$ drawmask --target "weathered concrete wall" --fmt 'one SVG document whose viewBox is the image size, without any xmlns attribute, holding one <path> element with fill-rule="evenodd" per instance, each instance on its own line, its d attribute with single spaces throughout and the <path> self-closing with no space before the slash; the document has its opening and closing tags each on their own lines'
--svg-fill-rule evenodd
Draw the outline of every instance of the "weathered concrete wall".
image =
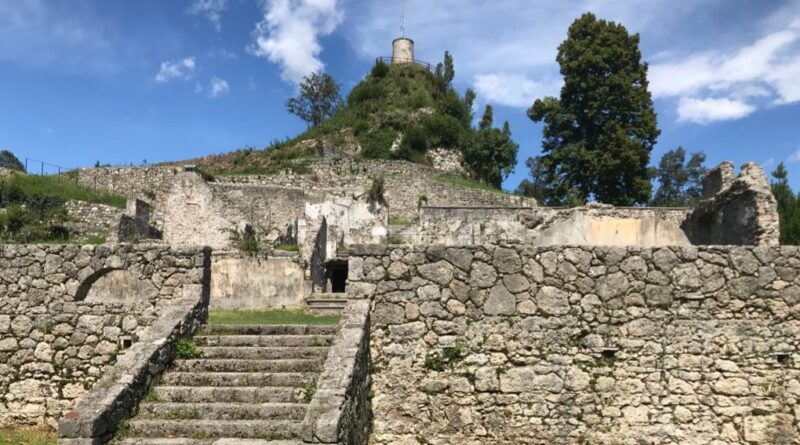
<svg viewBox="0 0 800 445">
<path fill-rule="evenodd" d="M 164 221 L 163 237 L 165 242 L 171 245 L 188 246 L 201 244 L 210 246 L 215 249 L 226 248 L 230 243 L 230 230 L 236 230 L 240 228 L 225 218 L 225 212 L 218 201 L 215 201 L 211 187 L 198 175 L 194 173 L 187 172 L 175 174 L 173 185 L 167 197 L 163 213 Z"/>
<path fill-rule="evenodd" d="M 2 245 L 0 249 L 0 426 L 53 424 L 63 411 L 90 388 L 116 360 L 123 338 L 128 337 L 135 342 L 142 331 L 157 320 L 164 305 L 187 294 L 196 294 L 202 286 L 206 253 L 200 249 L 177 250 L 157 245 L 115 245 L 93 246 L 59 245 Z M 143 281 L 149 290 L 140 295 L 136 293 Z M 120 278 L 117 271 L 124 271 L 125 278 Z"/>
<path fill-rule="evenodd" d="M 243 255 L 237 252 L 214 252 L 211 269 L 211 294 L 210 307 L 214 309 L 237 310 L 255 310 L 289 308 L 296 309 L 304 307 L 305 302 L 304 298 L 306 290 L 305 269 L 297 254 L 281 256 L 262 256 L 252 257 Z"/>
<path fill-rule="evenodd" d="M 569 209 L 551 208 L 487 207 L 422 207 L 419 222 L 403 229 L 395 234 L 412 244 L 428 245 L 432 244 L 461 245 L 507 242 L 546 245 L 566 244 L 575 245 L 657 246 L 668 245 L 685 245 L 690 244 L 680 227 L 691 209 L 673 208 L 615 208 L 611 206 L 593 204 L 587 206 Z"/>
<path fill-rule="evenodd" d="M 562 247 L 454 247 L 366 246 L 351 249 L 349 293 L 372 299 L 371 330 L 374 430 L 370 443 L 554 444 L 571 443 L 604 444 L 791 444 L 799 437 L 800 365 L 797 354 L 800 341 L 800 248 L 737 247 L 622 248 Z"/>
<path fill-rule="evenodd" d="M 733 179 L 732 175 L 733 167 L 732 163 L 727 162 L 710 172 L 704 183 L 704 196 L 711 196 L 699 203 L 695 210 L 682 226 L 693 244 L 742 245 L 767 245 L 776 246 L 780 244 L 779 215 L 777 209 L 777 203 L 772 193 L 769 182 L 763 170 L 754 163 L 747 163 L 743 165 L 739 176 Z"/>
</svg>

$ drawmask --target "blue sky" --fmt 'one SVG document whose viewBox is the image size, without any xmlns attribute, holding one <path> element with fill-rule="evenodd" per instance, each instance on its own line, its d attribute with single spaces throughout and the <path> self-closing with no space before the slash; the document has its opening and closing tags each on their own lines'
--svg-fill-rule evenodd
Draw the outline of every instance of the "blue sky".
<svg viewBox="0 0 800 445">
<path fill-rule="evenodd" d="M 96 162 L 119 164 L 168 161 L 224 152 L 250 145 L 259 147 L 302 131 L 306 125 L 284 111 L 284 104 L 303 75 L 320 68 L 332 73 L 348 90 L 366 74 L 377 56 L 390 55 L 391 41 L 400 31 L 400 1 L 335 0 L 0 0 L 0 146 L 19 155 L 69 167 L 90 166 Z M 640 33 L 643 56 L 650 64 L 650 82 L 663 132 L 653 156 L 654 164 L 665 151 L 681 145 L 692 151 L 706 151 L 709 166 L 728 159 L 740 164 L 751 159 L 770 169 L 786 160 L 793 186 L 800 189 L 800 0 L 473 0 L 407 0 L 407 32 L 417 43 L 417 58 L 437 63 L 446 49 L 455 55 L 457 89 L 476 88 L 479 106 L 494 103 L 496 120 L 509 120 L 520 148 L 520 165 L 504 186 L 514 188 L 527 174 L 523 160 L 538 153 L 542 127 L 527 120 L 525 112 L 535 98 L 557 94 L 561 83 L 554 57 L 571 21 L 587 10 L 624 24 L 630 31 Z"/>
</svg>

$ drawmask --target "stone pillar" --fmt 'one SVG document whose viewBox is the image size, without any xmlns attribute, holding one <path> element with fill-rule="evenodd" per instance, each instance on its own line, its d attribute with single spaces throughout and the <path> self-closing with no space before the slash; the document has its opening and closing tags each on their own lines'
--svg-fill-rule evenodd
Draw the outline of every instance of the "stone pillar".
<svg viewBox="0 0 800 445">
<path fill-rule="evenodd" d="M 734 173 L 734 163 L 730 161 L 724 161 L 719 165 L 711 170 L 703 180 L 703 192 L 702 199 L 709 199 L 724 189 L 729 187 L 733 182 L 735 178 Z"/>
<path fill-rule="evenodd" d="M 393 47 L 392 64 L 414 63 L 414 42 L 410 39 L 402 37 L 403 38 L 398 38 L 393 41 Z"/>
</svg>

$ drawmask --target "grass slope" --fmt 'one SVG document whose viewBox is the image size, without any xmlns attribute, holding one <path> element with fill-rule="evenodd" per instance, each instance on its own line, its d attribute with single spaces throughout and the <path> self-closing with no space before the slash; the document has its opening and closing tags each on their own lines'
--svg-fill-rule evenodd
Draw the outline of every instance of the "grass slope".
<svg viewBox="0 0 800 445">
<path fill-rule="evenodd" d="M 352 90 L 346 102 L 331 119 L 293 138 L 275 142 L 262 150 L 250 147 L 227 153 L 172 164 L 192 163 L 214 175 L 273 174 L 287 169 L 299 175 L 308 173 L 305 161 L 321 157 L 324 151 L 332 149 L 345 155 L 374 159 L 400 158 L 422 163 L 428 162 L 423 150 L 433 146 L 459 148 L 462 136 L 470 131 L 472 112 L 455 90 L 424 68 L 414 65 L 376 65 L 370 74 Z M 401 154 L 391 152 L 391 147 L 401 134 L 405 135 L 410 133 L 416 135 L 414 148 Z M 359 145 L 363 152 L 357 153 Z"/>
<path fill-rule="evenodd" d="M 119 208 L 124 208 L 126 204 L 126 199 L 122 196 L 101 192 L 96 192 L 90 188 L 84 187 L 79 185 L 67 175 L 55 176 L 42 176 L 18 174 L 14 174 L 2 180 L 8 185 L 19 187 L 20 190 L 27 195 L 36 195 L 46 197 L 58 198 L 65 201 L 70 200 L 77 200 L 92 203 L 103 204 Z"/>
</svg>

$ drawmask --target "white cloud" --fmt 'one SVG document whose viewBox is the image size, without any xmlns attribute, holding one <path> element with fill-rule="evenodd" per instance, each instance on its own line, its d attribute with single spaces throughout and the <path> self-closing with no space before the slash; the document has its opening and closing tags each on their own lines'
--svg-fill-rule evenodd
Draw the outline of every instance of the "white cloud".
<svg viewBox="0 0 800 445">
<path fill-rule="evenodd" d="M 800 18 L 781 29 L 767 34 L 751 43 L 730 52 L 711 51 L 691 54 L 683 58 L 675 58 L 652 65 L 650 71 L 651 90 L 656 98 L 679 98 L 678 107 L 679 120 L 695 122 L 735 119 L 749 115 L 759 107 L 794 103 L 800 101 Z"/>
<path fill-rule="evenodd" d="M 226 80 L 215 77 L 213 77 L 209 84 L 209 97 L 216 98 L 229 93 L 230 89 L 229 83 Z"/>
<path fill-rule="evenodd" d="M 761 164 L 761 165 L 763 168 L 767 168 L 772 166 L 775 165 L 776 161 L 774 157 L 770 157 Z"/>
<path fill-rule="evenodd" d="M 792 163 L 800 162 L 800 149 L 799 149 L 793 153 L 787 158 L 787 162 Z"/>
<path fill-rule="evenodd" d="M 192 15 L 205 17 L 210 22 L 218 33 L 221 29 L 221 17 L 227 6 L 227 0 L 197 0 L 188 8 L 187 13 Z"/>
<path fill-rule="evenodd" d="M 711 0 L 628 0 L 624 1 L 592 0 L 501 0 L 490 2 L 483 0 L 406 0 L 407 19 L 406 34 L 416 41 L 417 58 L 434 63 L 440 61 L 444 50 L 450 50 L 456 61 L 457 82 L 462 87 L 472 86 L 481 93 L 479 99 L 522 108 L 529 108 L 531 97 L 557 93 L 559 74 L 556 58 L 557 50 L 573 20 L 584 12 L 591 11 L 601 18 L 624 24 L 629 32 L 641 34 L 641 48 L 646 60 L 651 61 L 651 89 L 656 97 L 669 100 L 668 105 L 677 107 L 681 98 L 701 100 L 723 98 L 758 108 L 800 101 L 800 18 L 800 0 L 786 0 L 783 7 L 757 5 L 741 0 Z M 400 5 L 360 0 L 349 0 L 347 37 L 359 55 L 366 59 L 390 55 L 392 40 L 400 31 Z M 723 13 L 733 7 L 740 9 L 741 15 L 735 18 Z"/>
<path fill-rule="evenodd" d="M 344 19 L 343 13 L 339 7 L 338 0 L 266 0 L 263 20 L 258 24 L 254 33 L 255 43 L 249 50 L 257 56 L 266 58 L 282 66 L 282 78 L 290 82 L 299 83 L 304 76 L 323 69 L 324 65 L 319 58 L 322 48 L 319 42 L 320 37 L 330 35 Z"/>
<path fill-rule="evenodd" d="M 161 83 L 165 83 L 174 80 L 187 80 L 192 77 L 196 68 L 196 62 L 194 57 L 188 57 L 181 60 L 167 61 L 162 63 L 158 72 L 155 77 L 156 82 Z"/>
<path fill-rule="evenodd" d="M 508 106 L 521 108 L 530 107 L 537 98 L 558 93 L 559 89 L 558 81 L 553 81 L 547 84 L 539 83 L 523 75 L 515 74 L 496 73 L 498 74 L 482 74 L 475 76 L 474 84 L 477 96 L 487 98 L 495 103 Z"/>
<path fill-rule="evenodd" d="M 729 98 L 709 98 L 705 99 L 687 98 L 681 98 L 678 107 L 678 111 L 679 121 L 705 124 L 718 121 L 722 121 L 738 119 L 746 116 L 755 111 L 755 107 L 742 101 L 727 99 Z"/>
</svg>

